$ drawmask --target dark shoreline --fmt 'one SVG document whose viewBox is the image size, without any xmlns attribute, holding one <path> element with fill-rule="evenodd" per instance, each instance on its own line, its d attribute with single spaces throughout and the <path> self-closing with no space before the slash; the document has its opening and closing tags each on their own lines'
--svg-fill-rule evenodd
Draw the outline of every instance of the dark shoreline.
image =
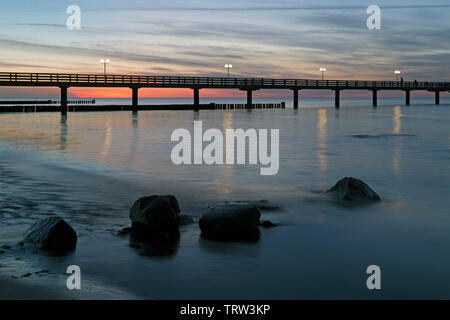
<svg viewBox="0 0 450 320">
<path fill-rule="evenodd" d="M 68 109 L 69 112 L 105 111 L 131 111 L 136 109 L 130 105 L 76 105 L 70 106 L 69 104 Z M 61 112 L 61 107 L 57 105 L 53 106 L 31 105 L 18 105 L 16 106 L 0 107 L 0 113 L 19 112 Z M 194 110 L 194 105 L 184 105 L 180 104 L 178 105 L 142 105 L 138 106 L 137 110 Z M 195 109 L 209 110 L 215 110 L 214 104 L 205 104 L 200 106 Z"/>
<path fill-rule="evenodd" d="M 246 109 L 247 105 L 245 104 L 221 104 L 211 103 L 209 104 L 201 104 L 197 106 L 190 104 L 180 104 L 158 105 L 141 105 L 137 106 L 127 105 L 70 105 L 67 107 L 67 111 L 72 112 L 103 111 L 128 111 L 151 110 L 223 110 Z M 17 112 L 61 112 L 61 106 L 57 105 L 17 105 L 13 106 L 8 106 L 0 107 L 0 113 Z M 263 103 L 253 104 L 252 109 L 285 109 L 285 102 L 280 103 Z"/>
</svg>

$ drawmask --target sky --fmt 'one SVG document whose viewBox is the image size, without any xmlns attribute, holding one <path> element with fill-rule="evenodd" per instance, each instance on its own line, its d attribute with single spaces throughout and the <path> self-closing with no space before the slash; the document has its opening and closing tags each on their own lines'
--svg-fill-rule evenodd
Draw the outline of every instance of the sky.
<svg viewBox="0 0 450 320">
<path fill-rule="evenodd" d="M 327 67 L 325 79 L 395 80 L 394 69 L 400 69 L 405 80 L 450 81 L 450 3 L 446 0 L 337 1 L 323 0 L 232 0 L 224 1 L 204 0 L 128 1 L 108 0 L 2 0 L 0 6 L 0 72 L 103 73 L 100 58 L 109 58 L 108 74 L 226 76 L 225 64 L 232 63 L 231 76 L 242 77 L 291 78 L 320 79 L 319 67 Z M 131 93 L 126 89 L 96 89 L 72 88 L 69 95 L 80 97 L 128 97 Z M 58 92 L 53 89 L 25 88 L 0 88 L 0 97 L 46 97 Z M 65 24 L 69 15 L 65 12 L 69 5 L 78 5 L 81 9 L 81 30 L 69 30 Z M 367 9 L 371 4 L 381 7 L 381 30 L 371 30 L 366 27 Z M 156 97 L 192 96 L 190 90 L 145 89 L 141 96 Z M 213 90 L 203 93 L 209 96 L 242 96 L 239 91 Z M 260 95 L 276 95 L 281 93 L 259 92 Z"/>
</svg>

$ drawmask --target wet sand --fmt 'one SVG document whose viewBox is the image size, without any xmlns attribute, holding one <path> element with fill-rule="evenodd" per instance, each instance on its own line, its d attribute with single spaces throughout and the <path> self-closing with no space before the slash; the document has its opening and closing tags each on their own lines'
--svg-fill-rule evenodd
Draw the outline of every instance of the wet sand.
<svg viewBox="0 0 450 320">
<path fill-rule="evenodd" d="M 43 285 L 35 284 L 31 284 L 28 280 L 24 279 L 16 279 L 10 278 L 0 277 L 0 300 L 44 300 L 75 299 L 74 294 L 69 294 L 69 292 L 61 292 L 57 293 L 53 290 Z"/>
<path fill-rule="evenodd" d="M 142 297 L 123 291 L 112 288 L 107 288 L 90 283 L 83 282 L 84 287 L 80 290 L 70 290 L 61 285 L 60 280 L 55 287 L 56 282 L 48 279 L 41 281 L 34 281 L 27 278 L 9 278 L 4 276 L 0 276 L 0 300 L 107 300 L 130 299 L 137 300 L 142 299 Z"/>
</svg>

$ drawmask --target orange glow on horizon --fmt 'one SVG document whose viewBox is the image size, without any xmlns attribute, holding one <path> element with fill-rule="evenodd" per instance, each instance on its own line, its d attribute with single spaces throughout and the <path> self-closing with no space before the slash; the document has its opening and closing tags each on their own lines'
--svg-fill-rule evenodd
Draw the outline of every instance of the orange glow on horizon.
<svg viewBox="0 0 450 320">
<path fill-rule="evenodd" d="M 33 98 L 58 99 L 61 91 L 57 88 L 45 87 L 0 87 L 0 98 L 8 99 L 21 98 Z M 91 88 L 71 87 L 68 91 L 68 97 L 74 99 L 78 98 L 95 99 L 108 98 L 112 99 L 116 98 L 131 99 L 131 89 L 127 88 Z M 141 88 L 139 91 L 139 98 L 193 98 L 193 93 L 192 89 L 186 88 Z M 246 92 L 235 89 L 200 89 L 200 98 L 233 98 L 246 99 Z M 258 90 L 253 93 L 253 98 L 271 98 L 292 99 L 292 93 L 288 90 Z M 334 98 L 334 93 L 330 90 L 301 90 L 299 93 L 300 98 Z M 341 93 L 343 98 L 370 98 L 372 94 L 368 91 L 361 91 L 357 92 L 348 90 L 350 91 Z M 379 97 L 404 97 L 404 93 L 397 91 L 380 91 Z M 435 94 L 431 92 L 425 92 L 415 91 L 410 93 L 412 97 L 430 97 Z M 450 97 L 450 93 L 444 92 L 441 95 L 442 98 Z"/>
<path fill-rule="evenodd" d="M 131 89 L 125 88 L 78 88 L 74 87 L 69 89 L 69 96 L 76 98 L 131 98 Z M 141 88 L 139 91 L 139 98 L 193 98 L 193 92 L 191 89 L 183 88 Z M 200 97 L 207 98 L 245 98 L 247 93 L 239 90 L 215 89 L 202 89 L 200 92 Z M 272 91 L 274 92 L 255 92 L 253 97 L 267 98 L 289 96 L 280 92 Z"/>
<path fill-rule="evenodd" d="M 132 91 L 128 88 L 81 88 L 73 87 L 69 89 L 69 96 L 73 98 L 108 98 L 112 99 L 117 98 L 122 98 L 131 99 Z M 193 98 L 193 93 L 192 89 L 186 88 L 141 88 L 139 91 L 139 98 Z M 200 98 L 246 98 L 246 92 L 235 89 L 200 89 Z M 292 98 L 292 93 L 288 90 L 260 90 L 253 93 L 253 98 L 281 98 L 288 99 Z M 330 98 L 334 97 L 334 92 L 326 90 L 304 90 L 304 92 L 300 91 L 300 98 Z M 367 98 L 371 97 L 370 91 L 350 92 L 343 92 L 342 97 L 347 98 Z M 384 91 L 379 93 L 379 97 L 402 97 L 403 95 L 396 91 Z M 422 97 L 432 96 L 431 93 L 415 92 L 410 96 Z"/>
</svg>

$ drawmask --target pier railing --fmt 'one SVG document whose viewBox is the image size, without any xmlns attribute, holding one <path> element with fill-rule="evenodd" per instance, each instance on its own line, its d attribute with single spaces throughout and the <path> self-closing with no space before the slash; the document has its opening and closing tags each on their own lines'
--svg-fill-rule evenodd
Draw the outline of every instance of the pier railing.
<svg viewBox="0 0 450 320">
<path fill-rule="evenodd" d="M 338 89 L 383 89 L 450 90 L 450 82 L 406 81 L 382 81 L 360 80 L 322 80 L 300 79 L 280 79 L 258 78 L 232 78 L 210 77 L 168 76 L 124 75 L 73 74 L 43 73 L 8 73 L 0 72 L 0 85 L 10 85 L 19 84 L 23 85 L 58 86 L 64 85 L 69 86 L 121 86 L 125 87 L 129 86 L 146 87 L 188 87 L 211 88 L 285 88 Z"/>
</svg>

